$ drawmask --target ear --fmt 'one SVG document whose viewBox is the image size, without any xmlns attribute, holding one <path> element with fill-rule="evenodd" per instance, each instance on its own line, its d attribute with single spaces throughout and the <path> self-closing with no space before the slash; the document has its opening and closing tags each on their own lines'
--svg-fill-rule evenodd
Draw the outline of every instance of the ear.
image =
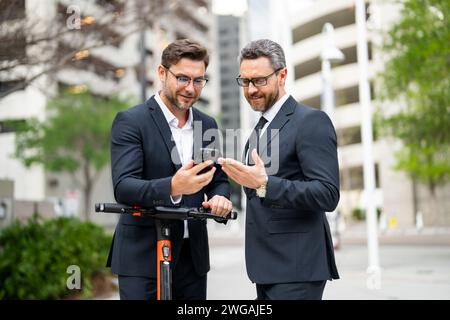
<svg viewBox="0 0 450 320">
<path fill-rule="evenodd" d="M 287 67 L 283 68 L 285 69 L 280 70 L 280 75 L 282 82 L 283 86 L 285 84 L 287 77 Z"/>
<path fill-rule="evenodd" d="M 161 82 L 164 82 L 166 75 L 166 70 L 161 64 L 159 65 L 158 65 L 157 69 L 157 73 L 159 78 Z"/>
</svg>

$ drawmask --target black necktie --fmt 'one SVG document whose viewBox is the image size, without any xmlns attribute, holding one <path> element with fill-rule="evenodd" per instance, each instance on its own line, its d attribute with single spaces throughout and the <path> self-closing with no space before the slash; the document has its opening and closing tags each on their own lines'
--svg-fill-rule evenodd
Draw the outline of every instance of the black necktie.
<svg viewBox="0 0 450 320">
<path fill-rule="evenodd" d="M 248 154 L 247 158 L 248 158 L 247 162 L 253 164 L 253 161 L 249 160 L 251 159 L 251 152 L 255 147 L 256 144 L 256 148 L 256 149 L 259 155 L 259 142 L 261 130 L 268 121 L 267 119 L 262 116 L 261 116 L 250 137 L 249 144 Z M 256 135 L 256 143 L 257 144 L 251 143 L 255 141 L 254 137 L 255 137 L 254 135 Z"/>
<path fill-rule="evenodd" d="M 267 119 L 262 116 L 261 116 L 259 120 L 254 129 L 256 132 L 260 132 L 260 131 L 268 121 Z"/>
</svg>

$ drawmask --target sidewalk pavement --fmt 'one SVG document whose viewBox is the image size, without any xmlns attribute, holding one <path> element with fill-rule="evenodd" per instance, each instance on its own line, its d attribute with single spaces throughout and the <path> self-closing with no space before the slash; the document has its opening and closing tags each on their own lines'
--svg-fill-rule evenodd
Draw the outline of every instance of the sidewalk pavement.
<svg viewBox="0 0 450 320">
<path fill-rule="evenodd" d="M 408 227 L 404 228 L 398 228 L 388 229 L 379 232 L 378 237 L 380 245 L 386 244 L 393 245 L 393 244 L 402 245 L 450 245 L 450 227 L 427 227 L 420 230 L 413 227 Z M 341 234 L 341 240 L 343 244 L 358 244 L 362 245 L 367 243 L 366 224 L 365 222 L 361 222 L 347 226 Z"/>
<path fill-rule="evenodd" d="M 379 278 L 370 276 L 366 273 L 368 257 L 366 245 L 344 245 L 335 252 L 340 279 L 327 283 L 323 298 L 325 300 L 405 300 L 450 299 L 450 246 L 439 246 L 433 245 L 419 246 L 407 244 L 409 245 L 380 245 L 380 257 L 381 273 Z M 245 267 L 245 262 L 243 246 L 235 245 L 211 244 L 211 270 L 208 276 L 208 299 L 217 300 L 243 299 L 247 300 L 256 298 L 254 286 L 247 277 Z"/>
<path fill-rule="evenodd" d="M 341 279 L 327 283 L 323 298 L 327 300 L 384 300 L 407 299 L 405 300 L 450 299 L 450 228 L 426 228 L 420 231 L 413 229 L 397 229 L 387 230 L 379 235 L 381 274 L 379 278 L 370 276 L 366 273 L 368 257 L 366 243 L 365 224 L 357 224 L 346 228 L 345 232 L 341 236 L 341 242 L 339 248 L 335 250 L 337 264 Z M 218 225 L 209 229 L 210 246 L 211 270 L 208 275 L 208 300 L 252 300 L 256 298 L 256 292 L 254 286 L 247 277 L 245 266 L 244 245 L 244 234 L 242 229 L 230 224 L 226 226 Z M 111 299 L 118 299 L 118 295 L 114 295 Z"/>
<path fill-rule="evenodd" d="M 379 233 L 379 247 L 381 271 L 380 277 L 367 274 L 368 259 L 366 229 L 366 223 L 359 223 L 347 226 L 346 230 L 340 236 L 340 246 L 335 250 L 336 260 L 341 279 L 333 281 L 327 283 L 323 298 L 327 300 L 340 300 L 421 299 L 450 299 L 450 227 L 428 227 L 419 231 L 413 228 L 403 228 L 389 229 Z M 211 271 L 208 276 L 208 299 L 218 300 L 241 299 L 253 299 L 257 296 L 254 287 L 247 276 L 245 267 L 244 244 L 244 234 L 242 229 L 236 230 L 227 230 L 228 227 L 215 227 L 210 232 L 210 239 Z"/>
<path fill-rule="evenodd" d="M 450 245 L 450 227 L 428 227 L 418 230 L 413 227 L 400 228 L 388 229 L 379 232 L 378 236 L 379 244 L 384 245 Z M 218 225 L 208 225 L 209 231 L 210 242 L 212 241 L 216 244 L 234 244 L 238 245 L 244 242 L 244 228 L 241 223 L 239 227 L 233 226 L 233 227 Z M 367 244 L 366 225 L 364 221 L 358 223 L 350 224 L 346 226 L 345 230 L 340 232 L 339 239 L 342 245 L 363 245 Z"/>
</svg>

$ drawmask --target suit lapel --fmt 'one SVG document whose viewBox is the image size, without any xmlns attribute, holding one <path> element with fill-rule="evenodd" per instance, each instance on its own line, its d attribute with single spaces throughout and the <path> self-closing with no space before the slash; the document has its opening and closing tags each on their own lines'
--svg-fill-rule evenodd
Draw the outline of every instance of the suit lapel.
<svg viewBox="0 0 450 320">
<path fill-rule="evenodd" d="M 260 147 L 260 153 L 263 154 L 266 149 L 270 146 L 272 139 L 276 137 L 290 118 L 289 116 L 292 114 L 297 104 L 297 102 L 290 96 L 283 105 L 280 110 L 264 132 L 260 139 L 261 144 Z"/>
<path fill-rule="evenodd" d="M 182 166 L 178 151 L 175 143 L 172 137 L 172 134 L 168 123 L 163 113 L 158 104 L 153 95 L 146 103 L 151 110 L 152 110 L 151 114 L 154 122 L 157 127 L 158 128 L 166 146 L 173 164 L 177 170 Z"/>
<path fill-rule="evenodd" d="M 289 120 L 290 116 L 294 111 L 297 104 L 296 100 L 290 96 L 283 105 L 280 110 L 264 132 L 259 141 L 261 142 L 260 147 L 260 156 L 264 159 L 262 159 L 266 164 L 266 160 L 264 156 L 264 152 L 270 144 L 272 139 L 276 137 L 285 125 Z M 244 187 L 244 191 L 249 199 L 256 195 L 256 190 Z M 248 151 L 249 145 L 249 140 L 247 140 L 244 150 L 243 159 L 243 163 L 246 163 L 246 155 Z M 276 130 L 272 135 L 271 130 Z M 267 141 L 267 143 L 263 142 Z"/>
<path fill-rule="evenodd" d="M 293 113 L 295 108 L 297 104 L 296 100 L 291 96 L 290 96 L 283 105 L 280 110 L 275 117 L 270 123 L 259 140 L 263 144 L 260 147 L 260 154 L 263 154 L 264 152 L 269 146 L 273 138 L 277 136 L 284 126 L 289 120 L 289 116 Z M 246 155 L 248 151 L 249 145 L 249 140 L 247 140 L 244 150 L 243 159 L 244 164 L 246 160 Z M 272 135 L 272 130 L 275 130 Z"/>
<path fill-rule="evenodd" d="M 248 139 L 245 145 L 242 157 L 242 163 L 244 163 L 245 165 L 246 161 L 246 156 L 249 146 L 249 139 Z"/>
<path fill-rule="evenodd" d="M 201 157 L 200 148 L 203 148 L 208 147 L 211 142 L 212 141 L 207 141 L 203 138 L 205 138 L 205 131 L 211 128 L 205 126 L 205 122 L 203 121 L 203 117 L 201 113 L 196 109 L 192 106 L 193 120 L 193 149 L 192 151 L 193 159 L 199 158 L 197 159 L 201 161 Z M 201 136 L 199 136 L 200 132 L 199 125 L 201 129 Z"/>
</svg>

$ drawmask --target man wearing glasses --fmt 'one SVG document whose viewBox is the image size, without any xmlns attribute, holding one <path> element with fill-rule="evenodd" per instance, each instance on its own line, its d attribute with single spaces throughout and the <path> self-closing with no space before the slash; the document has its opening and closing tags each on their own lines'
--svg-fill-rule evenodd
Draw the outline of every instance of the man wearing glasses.
<svg viewBox="0 0 450 320">
<path fill-rule="evenodd" d="M 339 173 L 335 130 L 328 116 L 323 112 L 300 104 L 284 90 L 287 72 L 283 49 L 277 43 L 265 39 L 251 42 L 240 53 L 240 74 L 236 82 L 242 87 L 246 98 L 252 109 L 262 114 L 252 134 L 257 139 L 249 139 L 244 151 L 244 163 L 228 158 L 220 158 L 219 162 L 224 172 L 243 187 L 247 196 L 246 219 L 246 235 L 245 244 L 247 273 L 251 281 L 256 284 L 257 298 L 262 300 L 279 299 L 321 299 L 326 281 L 339 278 L 335 263 L 332 240 L 325 212 L 334 210 L 339 200 Z M 278 163 L 277 171 L 269 173 L 269 169 L 274 162 Z"/>
<path fill-rule="evenodd" d="M 217 125 L 215 120 L 192 107 L 199 98 L 202 90 L 208 81 L 205 75 L 209 60 L 206 48 L 188 39 L 174 41 L 164 49 L 157 71 L 163 89 L 144 103 L 117 114 L 112 126 L 111 147 L 112 178 L 115 198 L 118 203 L 146 207 L 180 205 L 191 207 L 203 206 L 219 216 L 225 216 L 231 211 L 230 186 L 227 178 L 219 166 L 213 166 L 211 161 L 203 162 L 194 166 L 194 130 L 201 127 L 202 132 L 209 130 L 217 130 Z M 120 299 L 156 299 L 156 231 L 153 219 L 141 219 L 131 216 L 121 216 L 116 229 L 107 265 L 119 276 Z M 206 300 L 206 281 L 209 268 L 209 252 L 206 222 L 197 220 L 173 221 L 171 227 L 172 255 L 172 298 L 176 300 Z M 210 144 L 210 141 L 201 141 L 201 147 Z"/>
</svg>

